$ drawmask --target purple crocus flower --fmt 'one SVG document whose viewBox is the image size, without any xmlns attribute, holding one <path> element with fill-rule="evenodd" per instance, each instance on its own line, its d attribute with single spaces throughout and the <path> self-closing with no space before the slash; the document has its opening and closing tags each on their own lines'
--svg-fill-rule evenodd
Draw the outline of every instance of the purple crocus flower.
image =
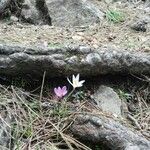
<svg viewBox="0 0 150 150">
<path fill-rule="evenodd" d="M 60 98 L 61 98 L 66 95 L 68 91 L 67 92 L 67 88 L 68 87 L 64 86 L 61 88 L 62 87 L 54 88 L 54 90 L 55 94 Z"/>
</svg>

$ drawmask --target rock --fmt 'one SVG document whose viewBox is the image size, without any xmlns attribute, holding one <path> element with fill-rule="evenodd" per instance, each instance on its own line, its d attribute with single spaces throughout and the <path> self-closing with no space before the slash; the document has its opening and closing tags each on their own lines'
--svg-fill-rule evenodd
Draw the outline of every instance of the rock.
<svg viewBox="0 0 150 150">
<path fill-rule="evenodd" d="M 9 21 L 7 21 L 7 23 L 8 25 L 17 24 L 17 23 L 19 20 L 16 16 L 12 15 L 11 14 Z"/>
<path fill-rule="evenodd" d="M 99 22 L 104 18 L 104 13 L 99 10 L 93 3 L 88 0 L 44 0 L 46 1 L 46 5 L 48 9 L 49 15 L 51 17 L 52 21 L 52 25 L 57 26 L 79 26 L 88 25 Z"/>
<path fill-rule="evenodd" d="M 135 22 L 131 24 L 131 29 L 138 31 L 146 32 L 150 24 L 150 16 L 141 16 L 140 18 L 135 21 L 133 21 Z"/>
<path fill-rule="evenodd" d="M 18 22 L 19 20 L 17 17 L 12 15 L 10 18 L 10 21 L 13 22 Z"/>
<path fill-rule="evenodd" d="M 121 116 L 121 100 L 117 94 L 112 88 L 102 85 L 98 88 L 98 89 L 94 94 L 94 99 L 96 102 L 98 106 L 99 107 L 104 111 L 111 113 L 118 116 Z"/>
<path fill-rule="evenodd" d="M 100 63 L 102 61 L 100 55 L 97 53 L 92 53 L 88 54 L 86 58 L 86 62 L 87 62 L 92 65 L 94 66 L 96 64 Z"/>
<path fill-rule="evenodd" d="M 145 0 L 145 7 L 150 7 L 150 0 Z"/>
<path fill-rule="evenodd" d="M 9 6 L 10 0 L 1 0 L 0 3 L 0 14 L 8 7 L 11 11 L 11 14 L 14 14 L 14 9 L 16 9 L 15 12 L 15 16 L 17 13 L 17 16 L 21 18 L 21 21 L 34 24 L 37 25 L 45 24 L 57 26 L 84 26 L 99 22 L 103 19 L 105 14 L 96 6 L 92 0 L 30 0 L 18 1 L 15 3 L 19 3 L 19 10 L 17 5 L 11 10 L 11 6 Z M 12 4 L 10 5 L 13 5 L 13 1 Z"/>
<path fill-rule="evenodd" d="M 137 146 L 131 145 L 133 144 L 128 144 L 125 149 L 126 150 L 139 150 L 141 149 Z"/>
<path fill-rule="evenodd" d="M 48 15 L 44 13 L 46 13 L 46 9 L 44 7 L 44 1 L 42 0 L 25 0 L 23 4 L 22 5 L 21 16 L 23 21 L 25 21 L 29 23 L 38 24 L 51 24 L 51 22 L 49 16 L 46 16 Z M 45 9 L 44 10 L 44 11 L 41 10 Z"/>
<path fill-rule="evenodd" d="M 0 13 L 1 15 L 4 11 L 9 5 L 11 1 L 12 0 L 0 0 Z"/>
<path fill-rule="evenodd" d="M 25 0 L 23 4 L 22 5 L 21 15 L 23 20 L 29 22 L 29 23 L 38 24 L 41 22 L 40 14 L 39 13 L 35 6 L 36 4 L 35 5 L 35 0 L 31 1 L 32 0 Z"/>
<path fill-rule="evenodd" d="M 1 115 L 0 122 L 0 149 L 3 148 L 3 150 L 4 150 L 8 148 L 9 148 L 9 146 L 11 139 L 11 130 L 10 126 L 11 122 L 11 118 L 7 115 L 6 114 L 2 116 Z"/>
<path fill-rule="evenodd" d="M 73 123 L 70 128 L 72 134 L 79 139 L 82 139 L 85 143 L 96 144 L 96 143 L 100 145 L 102 144 L 107 148 L 105 149 L 114 150 L 150 150 L 150 141 L 144 137 L 143 136 L 140 132 L 138 132 L 132 128 L 127 125 L 128 124 L 123 124 L 116 119 L 114 120 L 113 118 L 109 117 L 104 114 L 103 115 L 99 115 L 89 114 L 90 115 L 82 114 L 77 114 L 76 117 L 75 121 Z"/>
<path fill-rule="evenodd" d="M 99 47 L 95 49 L 85 45 L 80 46 L 78 45 L 72 45 L 46 46 L 46 43 L 41 46 L 35 46 L 15 45 L 10 43 L 8 44 L 0 44 L 0 75 L 16 76 L 17 75 L 26 75 L 28 74 L 33 75 L 36 77 L 42 77 L 44 71 L 46 71 L 46 75 L 50 77 L 65 77 L 70 75 L 79 73 L 83 76 L 94 76 L 108 74 L 134 74 L 138 75 L 143 74 L 150 74 L 150 53 L 138 52 L 129 52 L 122 49 L 118 50 L 114 50 L 107 48 L 103 49 L 103 47 Z"/>
<path fill-rule="evenodd" d="M 148 24 L 144 21 L 138 21 L 132 25 L 131 28 L 137 31 L 147 32 L 146 31 L 146 26 Z"/>
</svg>

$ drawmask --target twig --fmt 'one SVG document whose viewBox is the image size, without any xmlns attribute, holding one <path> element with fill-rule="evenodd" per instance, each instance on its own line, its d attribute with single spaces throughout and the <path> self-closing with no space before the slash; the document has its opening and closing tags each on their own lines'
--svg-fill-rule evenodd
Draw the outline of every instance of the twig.
<svg viewBox="0 0 150 150">
<path fill-rule="evenodd" d="M 42 99 L 43 91 L 45 79 L 46 73 L 46 71 L 44 71 L 42 83 L 41 87 L 40 96 L 40 106 L 41 108 Z"/>
<path fill-rule="evenodd" d="M 29 105 L 25 103 L 22 99 L 17 93 L 13 87 L 12 85 L 11 87 L 13 92 L 24 105 L 32 112 L 37 116 L 39 117 L 39 115 L 28 106 Z"/>
<path fill-rule="evenodd" d="M 145 79 L 142 78 L 135 75 L 131 73 L 132 76 L 142 81 L 150 83 L 148 82 L 150 82 L 150 78 L 144 75 L 141 76 L 145 78 Z"/>
<path fill-rule="evenodd" d="M 133 125 L 137 125 L 136 126 L 140 131 L 141 129 L 141 127 L 138 122 L 134 117 L 129 114 L 127 116 L 129 120 L 133 122 L 135 124 Z"/>
</svg>

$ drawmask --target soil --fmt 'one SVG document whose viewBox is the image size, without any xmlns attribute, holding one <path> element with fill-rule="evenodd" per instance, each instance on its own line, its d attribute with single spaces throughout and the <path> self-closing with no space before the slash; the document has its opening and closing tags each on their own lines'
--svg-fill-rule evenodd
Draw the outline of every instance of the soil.
<svg viewBox="0 0 150 150">
<path fill-rule="evenodd" d="M 150 52 L 150 32 L 149 27 L 146 32 L 137 32 L 130 28 L 130 27 L 140 15 L 144 14 L 144 4 L 141 2 L 137 3 L 121 2 L 116 2 L 112 4 L 107 3 L 103 1 L 95 1 L 100 8 L 102 10 L 107 14 L 108 10 L 113 10 L 121 12 L 123 15 L 123 20 L 116 23 L 114 21 L 108 20 L 108 17 L 107 17 L 99 23 L 91 26 L 73 27 L 68 28 L 62 27 L 57 27 L 46 25 L 40 25 L 36 26 L 34 25 L 17 22 L 10 20 L 0 22 L 0 43 L 7 43 L 37 46 L 62 46 L 70 44 L 85 45 L 89 45 L 94 48 L 103 47 L 117 48 L 120 50 L 137 51 L 146 52 Z"/>
</svg>

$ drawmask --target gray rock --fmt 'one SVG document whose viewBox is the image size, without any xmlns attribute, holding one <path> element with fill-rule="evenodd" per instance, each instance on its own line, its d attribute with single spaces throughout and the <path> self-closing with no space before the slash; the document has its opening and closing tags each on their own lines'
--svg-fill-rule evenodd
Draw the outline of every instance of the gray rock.
<svg viewBox="0 0 150 150">
<path fill-rule="evenodd" d="M 138 132 L 129 126 L 127 128 L 127 124 L 124 124 L 120 122 L 115 119 L 115 120 L 103 114 L 104 115 L 96 115 L 88 114 L 90 115 L 82 114 L 78 114 L 80 115 L 76 115 L 76 118 L 74 122 L 71 126 L 70 129 L 74 136 L 75 136 L 84 141 L 89 142 L 92 144 L 97 143 L 101 144 L 102 143 L 108 148 L 111 150 L 150 150 L 150 141 L 141 135 L 140 132 Z"/>
<path fill-rule="evenodd" d="M 98 22 L 104 18 L 104 13 L 99 10 L 93 3 L 88 0 L 44 0 L 46 1 L 46 5 L 48 9 L 49 14 L 52 20 L 52 25 L 57 26 L 74 26 L 89 25 Z"/>
<path fill-rule="evenodd" d="M 42 0 L 24 0 L 24 3 L 22 4 L 22 8 L 21 12 L 22 20 L 28 22 L 28 23 L 39 24 L 51 24 L 50 18 L 48 16 L 47 18 L 46 9 L 44 6 L 44 2 L 46 1 Z"/>
<path fill-rule="evenodd" d="M 137 146 L 133 145 L 129 143 L 129 145 L 128 143 L 125 149 L 126 150 L 139 150 L 141 149 Z"/>
<path fill-rule="evenodd" d="M 144 21 L 138 21 L 132 25 L 131 28 L 137 31 L 147 32 L 146 31 L 146 26 L 148 24 Z"/>
<path fill-rule="evenodd" d="M 35 6 L 36 4 L 35 5 L 35 0 L 30 1 L 32 0 L 25 0 L 23 4 L 22 5 L 21 15 L 23 19 L 24 20 L 30 23 L 38 24 L 40 19 L 40 16 L 38 11 Z"/>
<path fill-rule="evenodd" d="M 0 0 L 0 13 L 1 15 L 4 11 L 6 7 L 8 7 L 11 1 L 12 0 Z"/>
<path fill-rule="evenodd" d="M 94 66 L 97 62 L 97 65 L 100 61 L 101 63 L 101 58 L 99 54 L 97 53 L 90 53 L 92 54 L 88 54 L 86 58 L 86 62 L 87 62 L 92 65 L 93 64 Z"/>
<path fill-rule="evenodd" d="M 18 22 L 19 20 L 17 17 L 12 15 L 10 18 L 10 21 L 13 22 Z"/>
<path fill-rule="evenodd" d="M 9 148 L 10 144 L 9 146 L 11 139 L 11 129 L 10 128 L 11 120 L 10 116 L 6 115 L 5 116 L 1 116 L 0 121 L 0 149 L 6 150 L 5 149 Z"/>
<path fill-rule="evenodd" d="M 150 23 L 150 16 L 148 15 L 144 15 L 146 16 L 141 16 L 131 24 L 131 27 L 133 30 L 145 32 L 148 30 Z"/>
<path fill-rule="evenodd" d="M 145 0 L 145 5 L 146 9 L 148 7 L 150 7 L 150 0 Z"/>
<path fill-rule="evenodd" d="M 118 116 L 121 116 L 121 100 L 117 94 L 112 88 L 102 85 L 98 88 L 98 89 L 94 94 L 94 99 L 96 102 L 99 108 L 100 108 L 104 111 L 111 113 Z"/>
<path fill-rule="evenodd" d="M 43 76 L 43 71 L 46 71 L 47 76 L 52 77 L 65 77 L 70 75 L 79 73 L 83 76 L 94 76 L 102 74 L 138 74 L 150 74 L 150 53 L 134 52 L 129 52 L 121 50 L 115 50 L 107 49 L 106 48 L 104 52 L 100 46 L 98 49 L 88 49 L 90 47 L 84 48 L 84 53 L 78 45 L 74 46 L 70 46 L 48 47 L 36 47 L 19 45 L 15 45 L 8 43 L 10 44 L 0 44 L 0 74 L 3 75 L 13 76 L 30 74 L 39 77 Z"/>
</svg>

